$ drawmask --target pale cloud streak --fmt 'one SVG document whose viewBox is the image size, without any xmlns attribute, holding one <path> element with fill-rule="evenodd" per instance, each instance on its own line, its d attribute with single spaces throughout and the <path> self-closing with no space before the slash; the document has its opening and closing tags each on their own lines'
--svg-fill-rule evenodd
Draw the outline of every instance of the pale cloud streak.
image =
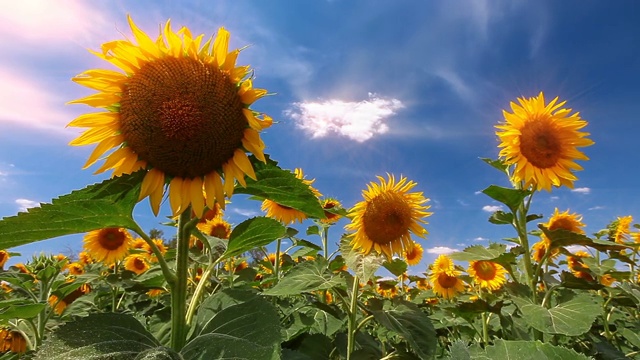
<svg viewBox="0 0 640 360">
<path fill-rule="evenodd" d="M 430 254 L 438 254 L 436 255 L 450 254 L 459 251 L 458 249 L 450 248 L 448 247 L 439 246 L 435 247 L 426 249 L 426 252 Z"/>
<path fill-rule="evenodd" d="M 377 135 L 386 133 L 390 128 L 385 122 L 405 105 L 399 100 L 381 98 L 369 92 L 369 99 L 357 102 L 334 99 L 315 102 L 299 102 L 292 104 L 292 108 L 286 109 L 285 114 L 296 121 L 297 126 L 314 138 L 321 138 L 332 134 L 336 134 L 360 142 L 366 141 Z"/>
<path fill-rule="evenodd" d="M 482 210 L 486 212 L 491 212 L 491 213 L 502 210 L 504 208 L 500 205 L 486 205 L 482 207 Z"/>
<path fill-rule="evenodd" d="M 25 211 L 29 208 L 38 207 L 41 205 L 38 202 L 31 200 L 20 198 L 15 200 L 15 202 L 18 206 L 19 207 L 19 211 Z"/>
<path fill-rule="evenodd" d="M 586 187 L 581 187 L 579 188 L 575 188 L 571 190 L 571 192 L 583 194 L 590 194 L 591 190 L 590 188 Z"/>
</svg>

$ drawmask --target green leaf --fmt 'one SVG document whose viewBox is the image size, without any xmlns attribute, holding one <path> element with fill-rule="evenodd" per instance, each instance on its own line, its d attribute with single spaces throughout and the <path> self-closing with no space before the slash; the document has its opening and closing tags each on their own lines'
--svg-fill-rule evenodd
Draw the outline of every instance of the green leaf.
<svg viewBox="0 0 640 360">
<path fill-rule="evenodd" d="M 638 348 L 640 348 L 640 335 L 638 335 L 638 333 L 627 328 L 623 328 L 619 330 L 621 335 L 632 345 Z"/>
<path fill-rule="evenodd" d="M 594 321 L 600 313 L 600 306 L 595 302 L 593 298 L 585 294 L 580 294 L 571 300 L 560 304 L 550 309 L 544 307 L 533 303 L 526 299 L 515 297 L 511 298 L 518 306 L 523 315 L 523 318 L 528 325 L 542 332 L 549 334 L 557 334 L 571 336 L 579 336 L 589 331 Z"/>
<path fill-rule="evenodd" d="M 313 261 L 306 261 L 292 268 L 273 288 L 268 289 L 263 293 L 266 295 L 276 295 L 280 296 L 287 295 L 298 295 L 304 292 L 309 292 L 319 290 L 326 290 L 344 283 L 344 279 L 331 273 L 327 269 L 327 262 L 322 258 L 317 258 Z"/>
<path fill-rule="evenodd" d="M 373 252 L 368 255 L 364 255 L 357 250 L 353 249 L 346 237 L 342 237 L 339 247 L 341 253 L 346 263 L 348 268 L 355 272 L 355 273 L 359 278 L 361 283 L 365 283 L 372 279 L 376 272 L 385 260 L 383 256 L 377 255 Z"/>
<path fill-rule="evenodd" d="M 18 304 L 6 306 L 4 301 L 0 303 L 0 320 L 21 319 L 28 319 L 36 317 L 46 306 L 46 304 Z"/>
<path fill-rule="evenodd" d="M 513 214 L 502 211 L 498 211 L 494 212 L 488 219 L 490 223 L 501 225 L 505 225 L 512 224 L 513 222 Z"/>
<path fill-rule="evenodd" d="M 139 321 L 129 315 L 113 313 L 103 313 L 101 314 L 94 314 L 66 324 L 51 332 L 36 353 L 34 360 L 82 360 L 86 359 L 103 360 L 128 360 L 133 359 L 142 352 L 159 347 L 158 343 Z"/>
<path fill-rule="evenodd" d="M 494 260 L 499 257 L 506 252 L 506 245 L 502 244 L 493 243 L 486 247 L 480 245 L 476 245 L 465 248 L 462 252 L 458 252 L 450 254 L 449 257 L 454 260 L 463 261 L 476 261 L 483 260 L 490 261 Z"/>
<path fill-rule="evenodd" d="M 506 174 L 509 166 L 507 165 L 500 159 L 480 158 L 483 161 L 498 170 Z"/>
<path fill-rule="evenodd" d="M 241 254 L 254 248 L 267 245 L 279 238 L 285 235 L 286 229 L 281 223 L 273 219 L 262 217 L 256 217 L 244 221 L 236 226 L 233 230 L 230 236 L 227 249 L 223 255 L 223 259 Z"/>
<path fill-rule="evenodd" d="M 390 272 L 394 275 L 396 276 L 400 276 L 401 275 L 407 271 L 408 266 L 406 262 L 399 258 L 395 258 L 390 261 L 385 261 L 382 265 Z"/>
<path fill-rule="evenodd" d="M 92 185 L 52 200 L 52 204 L 43 204 L 38 208 L 32 208 L 15 216 L 3 218 L 0 222 L 0 249 L 9 248 L 60 236 L 91 231 L 107 227 L 122 227 L 132 229 L 138 228 L 132 217 L 133 209 L 137 202 L 144 171 L 140 171 L 135 173 L 107 180 L 101 183 Z"/>
<path fill-rule="evenodd" d="M 618 251 L 629 247 L 614 242 L 598 240 L 593 240 L 582 234 L 575 233 L 564 229 L 549 230 L 541 224 L 539 227 L 542 231 L 551 241 L 551 248 L 564 247 L 571 245 L 582 245 L 594 248 L 600 251 L 614 250 Z"/>
<path fill-rule="evenodd" d="M 134 360 L 183 360 L 180 354 L 169 348 L 163 347 L 159 347 L 157 348 L 149 349 L 137 355 Z"/>
<path fill-rule="evenodd" d="M 261 162 L 257 161 L 253 158 L 253 162 L 255 170 L 257 181 L 247 178 L 246 181 L 247 187 L 237 186 L 233 192 L 257 196 L 263 199 L 269 199 L 283 206 L 286 206 L 302 212 L 311 217 L 318 218 L 325 218 L 324 211 L 321 206 L 318 199 L 313 193 L 308 185 L 304 184 L 302 180 L 296 178 L 295 174 L 289 171 L 281 169 L 273 161 L 269 161 L 265 164 Z"/>
<path fill-rule="evenodd" d="M 394 300 L 392 305 L 384 309 L 378 309 L 371 311 L 375 319 L 383 326 L 388 329 L 397 333 L 404 338 L 418 357 L 422 359 L 431 359 L 436 349 L 437 340 L 436 333 L 430 318 L 414 304 L 401 300 Z M 372 303 L 380 301 L 375 299 L 369 299 Z"/>
<path fill-rule="evenodd" d="M 588 356 L 578 353 L 573 350 L 559 346 L 554 346 L 547 343 L 542 343 L 538 341 L 507 341 L 500 339 L 496 339 L 493 345 L 487 347 L 482 353 L 472 356 L 473 360 L 566 360 L 589 360 Z"/>
<path fill-rule="evenodd" d="M 278 359 L 280 350 L 281 334 L 279 314 L 273 305 L 260 296 L 254 296 L 249 301 L 229 306 L 216 313 L 210 320 L 205 323 L 199 336 L 188 343 L 181 352 L 185 360 L 206 359 L 248 359 L 265 360 Z"/>
<path fill-rule="evenodd" d="M 322 360 L 331 359 L 330 355 L 333 349 L 333 345 L 331 339 L 324 335 L 320 334 L 313 334 L 304 337 L 298 349 L 300 352 L 306 355 L 312 360 Z"/>
<path fill-rule="evenodd" d="M 525 198 L 531 194 L 531 191 L 516 189 L 502 187 L 494 185 L 490 185 L 490 186 L 483 190 L 482 192 L 490 197 L 495 200 L 506 205 L 512 212 L 516 212 L 516 211 Z"/>
<path fill-rule="evenodd" d="M 213 294 L 213 295 L 206 298 L 198 307 L 195 323 L 195 331 L 199 334 L 208 321 L 216 315 L 219 312 L 228 307 L 250 301 L 259 296 L 255 291 L 244 289 L 227 288 Z"/>
</svg>

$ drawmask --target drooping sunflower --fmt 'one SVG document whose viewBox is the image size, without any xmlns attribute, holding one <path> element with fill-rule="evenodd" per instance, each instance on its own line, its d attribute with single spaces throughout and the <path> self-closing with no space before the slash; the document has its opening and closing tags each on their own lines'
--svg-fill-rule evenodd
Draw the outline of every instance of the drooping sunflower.
<svg viewBox="0 0 640 360">
<path fill-rule="evenodd" d="M 295 223 L 297 221 L 301 223 L 308 218 L 306 214 L 290 207 L 281 205 L 269 199 L 265 199 L 261 206 L 262 211 L 266 211 L 266 216 L 279 221 L 287 225 Z M 311 190 L 316 197 L 320 197 L 321 195 L 319 191 L 312 186 L 315 179 L 310 180 L 304 179 L 304 173 L 302 169 L 296 168 L 294 171 L 296 178 L 302 180 L 304 184 L 308 185 Z"/>
<path fill-rule="evenodd" d="M 81 286 L 70 293 L 62 299 L 60 299 L 55 295 L 51 295 L 48 300 L 49 304 L 57 315 L 61 315 L 67 307 L 69 305 L 74 301 L 83 295 L 87 294 L 91 291 L 91 287 L 87 284 L 82 284 Z"/>
<path fill-rule="evenodd" d="M 7 352 L 20 353 L 25 353 L 27 349 L 27 341 L 21 331 L 11 330 L 7 328 L 0 328 L 0 354 L 3 354 Z"/>
<path fill-rule="evenodd" d="M 581 260 L 582 258 L 591 257 L 591 255 L 584 251 L 577 251 L 571 256 L 567 256 L 567 265 L 570 270 L 576 278 L 581 278 L 590 281 L 594 281 L 594 278 L 588 270 L 588 266 Z"/>
<path fill-rule="evenodd" d="M 116 261 L 121 260 L 128 254 L 133 239 L 126 229 L 122 228 L 106 228 L 98 230 L 92 231 L 84 235 L 84 248 L 96 261 L 100 261 L 108 265 L 112 264 Z"/>
<path fill-rule="evenodd" d="M 83 264 L 79 262 L 76 262 L 68 264 L 67 269 L 69 271 L 69 275 L 80 275 L 84 274 L 85 270 L 84 269 L 84 264 Z"/>
<path fill-rule="evenodd" d="M 324 214 L 326 218 L 319 220 L 323 223 L 328 224 L 332 224 L 338 221 L 341 217 L 341 216 L 332 212 L 328 211 L 329 210 L 338 209 L 342 207 L 341 203 L 337 199 L 331 198 L 327 198 L 322 201 L 322 206 L 324 210 Z"/>
<path fill-rule="evenodd" d="M 406 261 L 408 265 L 413 266 L 419 264 L 422 258 L 424 251 L 422 247 L 419 243 L 415 243 L 414 242 L 413 247 L 405 249 L 403 256 Z"/>
<path fill-rule="evenodd" d="M 147 271 L 150 267 L 145 256 L 141 254 L 132 254 L 127 256 L 124 261 L 124 265 L 125 269 L 133 272 L 139 275 Z"/>
<path fill-rule="evenodd" d="M 581 119 L 578 112 L 571 114 L 572 109 L 563 108 L 565 101 L 558 103 L 557 97 L 546 105 L 542 91 L 537 97 L 528 98 L 518 98 L 519 104 L 510 103 L 513 112 L 502 111 L 506 122 L 496 126 L 501 148 L 499 155 L 507 165 L 516 165 L 511 178 L 514 183 L 523 182 L 525 190 L 530 187 L 534 190 L 544 189 L 550 192 L 552 185 L 558 187 L 563 185 L 572 188 L 576 177 L 572 172 L 583 168 L 574 161 L 589 159 L 576 148 L 593 145 L 593 141 L 587 138 L 589 133 L 578 131 L 586 126 L 587 122 Z"/>
<path fill-rule="evenodd" d="M 471 261 L 467 271 L 477 285 L 491 291 L 497 290 L 505 284 L 506 280 L 506 269 L 500 264 L 490 261 Z"/>
<path fill-rule="evenodd" d="M 427 210 L 430 206 L 424 204 L 428 201 L 421 192 L 408 192 L 417 184 L 402 177 L 396 182 L 395 177 L 388 174 L 388 181 L 378 175 L 380 184 L 373 182 L 367 185 L 367 189 L 363 191 L 364 201 L 357 203 L 351 211 L 352 217 L 351 223 L 344 227 L 349 231 L 356 231 L 352 236 L 351 245 L 366 255 L 374 251 L 379 254 L 385 254 L 388 259 L 394 254 L 401 256 L 405 249 L 411 249 L 413 245 L 411 238 L 411 233 L 423 238 L 428 233 L 420 224 L 427 224 L 423 218 L 431 215 Z"/>
<path fill-rule="evenodd" d="M 245 152 L 252 152 L 260 161 L 265 161 L 263 151 L 265 146 L 258 133 L 272 124 L 272 118 L 255 112 L 248 107 L 266 94 L 266 90 L 253 88 L 250 66 L 235 66 L 240 49 L 228 50 L 230 34 L 224 28 L 220 28 L 216 37 L 203 42 L 203 35 L 194 37 L 186 26 L 174 33 L 168 20 L 162 33 L 154 40 L 136 26 L 129 16 L 128 22 L 137 43 L 127 40 L 112 41 L 102 45 L 101 52 L 92 52 L 123 71 L 89 70 L 73 78 L 75 82 L 98 91 L 97 93 L 72 102 L 107 110 L 83 115 L 71 122 L 68 126 L 90 128 L 69 144 L 76 146 L 98 143 L 84 167 L 88 167 L 114 148 L 96 174 L 113 168 L 113 176 L 145 170 L 139 200 L 149 197 L 152 210 L 157 215 L 166 187 L 171 208 L 174 215 L 180 214 L 191 205 L 198 216 L 202 216 L 205 206 L 213 209 L 215 201 L 224 208 L 225 196 L 232 197 L 235 180 L 245 186 L 245 175 L 255 179 L 254 169 Z"/>
</svg>

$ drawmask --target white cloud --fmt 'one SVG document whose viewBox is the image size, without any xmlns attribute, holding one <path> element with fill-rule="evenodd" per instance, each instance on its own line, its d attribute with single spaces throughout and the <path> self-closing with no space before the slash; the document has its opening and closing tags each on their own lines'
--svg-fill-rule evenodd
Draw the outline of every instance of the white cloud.
<svg viewBox="0 0 640 360">
<path fill-rule="evenodd" d="M 588 250 L 585 246 L 579 245 L 568 245 L 570 246 L 566 246 L 565 249 L 570 252 L 575 254 L 578 251 L 588 251 Z"/>
<path fill-rule="evenodd" d="M 459 251 L 458 249 L 449 248 L 449 247 L 438 246 L 436 247 L 426 249 L 426 252 L 430 254 L 435 254 L 439 255 L 446 254 L 450 254 Z"/>
<path fill-rule="evenodd" d="M 477 237 L 472 239 L 475 241 L 485 241 L 489 240 L 489 239 L 482 237 Z"/>
<path fill-rule="evenodd" d="M 492 213 L 503 209 L 504 208 L 500 205 L 486 205 L 482 207 L 482 210 L 486 212 L 492 212 Z"/>
<path fill-rule="evenodd" d="M 601 210 L 606 208 L 603 206 L 596 206 L 588 208 L 588 210 Z"/>
<path fill-rule="evenodd" d="M 232 211 L 240 215 L 247 217 L 254 217 L 260 215 L 260 213 L 254 210 L 248 209 L 237 208 L 233 208 L 233 210 Z"/>
<path fill-rule="evenodd" d="M 19 207 L 19 211 L 25 211 L 29 208 L 38 207 L 41 205 L 38 202 L 31 200 L 20 198 L 21 199 L 16 199 L 15 202 Z"/>
<path fill-rule="evenodd" d="M 369 92 L 369 99 L 356 102 L 352 102 L 335 99 L 319 102 L 300 102 L 294 103 L 292 108 L 286 110 L 284 114 L 295 120 L 298 126 L 314 138 L 321 138 L 333 133 L 344 136 L 359 142 L 363 142 L 377 135 L 386 133 L 389 129 L 385 121 L 405 105 L 398 99 L 386 99 L 380 98 Z"/>
<path fill-rule="evenodd" d="M 591 190 L 590 188 L 586 187 L 579 187 L 581 188 L 576 188 L 571 190 L 571 192 L 573 192 L 583 194 L 589 194 Z"/>
</svg>

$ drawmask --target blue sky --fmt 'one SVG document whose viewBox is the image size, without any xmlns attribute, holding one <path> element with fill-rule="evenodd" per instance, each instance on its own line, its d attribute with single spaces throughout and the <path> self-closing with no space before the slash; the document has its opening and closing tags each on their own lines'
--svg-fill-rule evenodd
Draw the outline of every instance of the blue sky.
<svg viewBox="0 0 640 360">
<path fill-rule="evenodd" d="M 213 35 L 221 25 L 231 31 L 231 47 L 250 46 L 239 55 L 238 64 L 250 64 L 255 70 L 255 85 L 277 94 L 258 101 L 252 108 L 270 114 L 278 123 L 262 133 L 269 154 L 285 168 L 301 167 L 324 195 L 338 197 L 348 208 L 361 200 L 361 190 L 378 175 L 401 174 L 415 181 L 432 205 L 427 240 L 420 240 L 426 251 L 422 264 L 415 267 L 418 273 L 440 253 L 513 236 L 512 229 L 489 224 L 486 219 L 500 205 L 478 192 L 491 184 L 507 185 L 506 179 L 478 158 L 498 156 L 494 125 L 502 120 L 502 109 L 519 96 L 531 97 L 543 90 L 548 100 L 558 96 L 590 123 L 586 129 L 596 144 L 582 150 L 592 159 L 584 163 L 574 190 L 560 189 L 537 194 L 532 209 L 547 216 L 556 208 L 583 214 L 588 234 L 597 231 L 619 216 L 639 216 L 640 198 L 637 194 L 639 153 L 634 147 L 639 127 L 640 100 L 640 4 L 632 1 L 601 2 L 591 1 L 343 1 L 129 1 L 100 2 L 36 0 L 4 3 L 0 16 L 0 40 L 4 47 L 0 63 L 0 217 L 12 216 L 22 209 L 107 178 L 81 169 L 93 147 L 71 147 L 66 144 L 80 132 L 64 126 L 90 107 L 64 104 L 92 92 L 70 81 L 80 71 L 110 66 L 88 52 L 107 41 L 132 37 L 126 22 L 126 14 L 154 38 L 160 25 L 171 17 L 174 31 L 184 24 L 195 34 Z M 54 252 L 81 249 L 81 236 L 68 236 L 13 249 L 27 256 L 42 250 Z M 259 203 L 235 197 L 226 214 L 229 221 L 237 224 L 248 216 L 260 215 Z M 158 228 L 165 217 L 153 218 L 146 200 L 135 209 L 135 217 L 145 229 Z M 334 242 L 342 232 L 344 221 L 332 230 Z"/>
</svg>

